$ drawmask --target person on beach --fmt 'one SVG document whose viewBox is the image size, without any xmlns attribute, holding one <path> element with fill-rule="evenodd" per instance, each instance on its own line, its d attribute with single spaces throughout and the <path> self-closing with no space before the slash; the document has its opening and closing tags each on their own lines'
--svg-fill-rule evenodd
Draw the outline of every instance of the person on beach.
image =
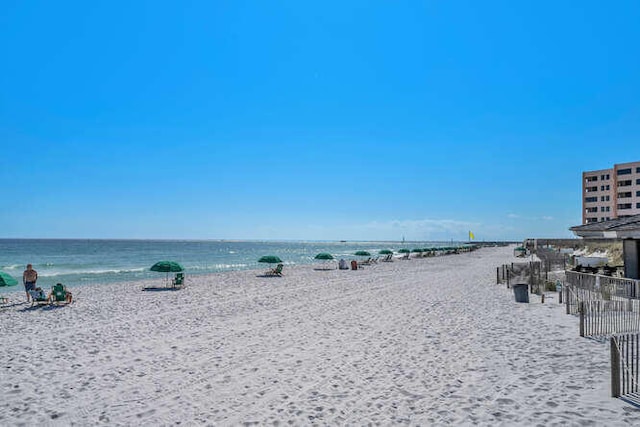
<svg viewBox="0 0 640 427">
<path fill-rule="evenodd" d="M 23 282 L 27 298 L 27 302 L 30 302 L 30 291 L 35 290 L 36 286 L 36 282 L 38 277 L 37 271 L 33 269 L 32 264 L 27 264 L 26 269 L 23 273 Z"/>
</svg>

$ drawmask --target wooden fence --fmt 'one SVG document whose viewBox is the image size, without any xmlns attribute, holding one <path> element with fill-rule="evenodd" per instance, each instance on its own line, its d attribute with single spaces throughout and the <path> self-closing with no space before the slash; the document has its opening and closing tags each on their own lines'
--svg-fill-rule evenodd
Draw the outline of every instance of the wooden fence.
<svg viewBox="0 0 640 427">
<path fill-rule="evenodd" d="M 611 356 L 611 393 L 613 397 L 617 397 L 624 398 L 631 401 L 637 405 L 640 400 L 640 390 L 639 386 L 640 368 L 640 333 L 613 335 L 610 340 Z"/>
<path fill-rule="evenodd" d="M 529 262 L 505 264 L 496 268 L 496 284 L 505 284 L 509 289 L 512 283 L 526 283 L 530 285 L 530 291 L 533 293 L 538 293 L 538 287 L 543 283 L 542 274 L 542 269 L 540 261 L 533 261 Z"/>
<path fill-rule="evenodd" d="M 578 305 L 578 311 L 580 318 L 580 337 L 608 337 L 614 334 L 640 332 L 640 300 L 635 300 L 627 299 L 625 300 L 593 300 L 580 302 Z"/>
<path fill-rule="evenodd" d="M 612 299 L 613 297 L 632 298 L 638 298 L 640 295 L 640 280 L 624 278 L 620 278 L 602 275 L 570 271 L 565 271 L 566 283 L 582 291 L 586 291 L 585 296 L 589 296 L 590 299 Z"/>
<path fill-rule="evenodd" d="M 566 271 L 563 285 L 558 300 L 565 304 L 567 314 L 576 314 L 580 316 L 580 337 L 610 337 L 611 359 L 611 393 L 613 397 L 622 398 L 640 407 L 640 298 L 640 280 L 613 277 L 602 275 L 570 271 Z"/>
</svg>

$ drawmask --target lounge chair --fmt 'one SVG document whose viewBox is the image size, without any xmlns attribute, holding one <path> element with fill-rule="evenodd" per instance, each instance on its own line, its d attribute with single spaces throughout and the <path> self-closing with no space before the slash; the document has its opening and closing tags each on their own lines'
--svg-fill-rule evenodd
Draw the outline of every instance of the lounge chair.
<svg viewBox="0 0 640 427">
<path fill-rule="evenodd" d="M 267 276 L 282 276 L 283 264 L 277 264 L 276 268 L 268 270 L 265 274 Z"/>
<path fill-rule="evenodd" d="M 31 297 L 31 304 L 32 306 L 37 305 L 49 305 L 50 303 L 50 299 L 41 288 L 40 289 L 39 287 L 34 290 L 30 290 L 29 293 Z"/>
<path fill-rule="evenodd" d="M 175 277 L 172 281 L 172 286 L 175 288 L 179 288 L 183 286 L 184 284 L 184 273 L 177 273 Z"/>
<path fill-rule="evenodd" d="M 64 285 L 60 283 L 58 283 L 52 287 L 50 298 L 51 303 L 61 304 L 68 304 L 72 302 L 72 293 L 68 291 Z"/>
<path fill-rule="evenodd" d="M 384 262 L 391 262 L 393 261 L 392 256 L 393 258 L 393 254 L 388 254 L 381 260 Z"/>
<path fill-rule="evenodd" d="M 368 259 L 364 261 L 360 261 L 357 263 L 359 267 L 362 266 L 366 266 L 371 265 L 372 261 L 372 258 L 368 258 Z"/>
</svg>

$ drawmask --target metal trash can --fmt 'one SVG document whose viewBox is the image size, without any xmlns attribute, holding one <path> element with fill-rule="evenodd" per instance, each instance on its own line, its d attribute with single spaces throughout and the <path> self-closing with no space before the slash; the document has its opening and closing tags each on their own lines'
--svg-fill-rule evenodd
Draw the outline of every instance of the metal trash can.
<svg viewBox="0 0 640 427">
<path fill-rule="evenodd" d="M 516 302 L 523 303 L 529 303 L 529 299 L 528 284 L 513 284 L 512 287 L 514 292 L 515 300 Z"/>
</svg>

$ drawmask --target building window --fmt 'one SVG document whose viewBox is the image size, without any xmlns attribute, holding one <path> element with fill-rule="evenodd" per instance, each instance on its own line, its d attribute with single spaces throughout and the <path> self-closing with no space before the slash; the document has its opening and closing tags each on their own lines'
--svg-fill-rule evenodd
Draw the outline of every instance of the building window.
<svg viewBox="0 0 640 427">
<path fill-rule="evenodd" d="M 586 223 L 592 223 L 597 222 L 597 218 L 586 218 Z"/>
<path fill-rule="evenodd" d="M 618 193 L 618 199 L 624 198 L 628 198 L 632 197 L 632 192 L 620 192 L 622 193 Z"/>
<path fill-rule="evenodd" d="M 601 199 L 599 200 L 604 201 L 610 201 L 610 196 L 606 195 L 608 196 L 601 196 Z"/>
<path fill-rule="evenodd" d="M 610 190 L 610 185 L 602 185 L 601 187 L 601 191 L 606 191 Z"/>
<path fill-rule="evenodd" d="M 593 182 L 597 181 L 598 177 L 596 176 L 588 176 L 590 177 L 586 177 L 586 182 Z"/>
<path fill-rule="evenodd" d="M 636 203 L 636 208 L 640 209 L 640 203 Z"/>
<path fill-rule="evenodd" d="M 618 204 L 617 207 L 620 210 L 624 210 L 633 208 L 631 203 L 626 203 L 624 204 Z"/>
<path fill-rule="evenodd" d="M 586 203 L 591 203 L 599 201 L 597 197 L 586 197 L 585 200 Z"/>
<path fill-rule="evenodd" d="M 640 185 L 640 179 L 637 179 L 636 181 L 636 185 Z"/>
<path fill-rule="evenodd" d="M 640 191 L 637 191 L 636 194 L 637 197 L 640 197 Z"/>
<path fill-rule="evenodd" d="M 586 187 L 586 192 L 593 192 L 598 191 L 598 187 L 597 186 L 593 186 L 591 187 Z"/>
<path fill-rule="evenodd" d="M 632 184 L 632 180 L 623 180 L 618 182 L 618 187 L 631 186 Z"/>
<path fill-rule="evenodd" d="M 627 168 L 625 169 L 621 169 L 617 170 L 617 175 L 627 175 L 632 173 L 632 169 L 631 168 Z"/>
<path fill-rule="evenodd" d="M 594 213 L 598 211 L 597 207 L 590 207 L 585 209 L 586 213 Z"/>
<path fill-rule="evenodd" d="M 602 206 L 600 209 L 601 212 L 608 212 L 610 211 L 610 207 L 608 206 Z"/>
<path fill-rule="evenodd" d="M 605 174 L 601 175 L 601 180 L 603 181 L 608 180 L 610 179 L 610 175 L 608 174 Z"/>
<path fill-rule="evenodd" d="M 636 167 L 636 173 L 640 173 L 640 167 Z"/>
</svg>

